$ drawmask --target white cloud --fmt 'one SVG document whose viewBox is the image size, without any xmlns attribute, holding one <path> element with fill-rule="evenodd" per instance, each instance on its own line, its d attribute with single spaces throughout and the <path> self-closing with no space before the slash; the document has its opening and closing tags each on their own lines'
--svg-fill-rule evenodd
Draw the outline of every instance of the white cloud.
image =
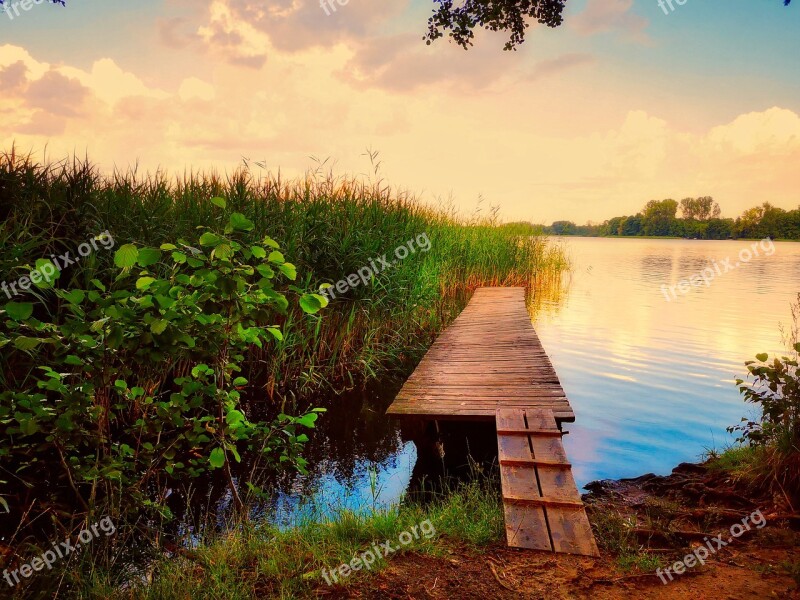
<svg viewBox="0 0 800 600">
<path fill-rule="evenodd" d="M 195 77 L 184 79 L 177 93 L 181 100 L 186 101 L 193 99 L 197 99 L 205 101 L 209 101 L 215 99 L 215 88 L 210 84 Z"/>
</svg>

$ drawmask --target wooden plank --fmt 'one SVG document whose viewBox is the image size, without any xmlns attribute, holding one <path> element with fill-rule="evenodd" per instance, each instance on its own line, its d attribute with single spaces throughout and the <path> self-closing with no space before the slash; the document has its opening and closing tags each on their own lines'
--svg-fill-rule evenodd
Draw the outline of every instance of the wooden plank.
<svg viewBox="0 0 800 600">
<path fill-rule="evenodd" d="M 567 462 L 563 462 L 540 459 L 510 458 L 499 458 L 499 465 L 526 466 L 552 466 L 571 469 L 571 464 Z"/>
<path fill-rule="evenodd" d="M 505 526 L 508 546 L 544 550 L 552 550 L 552 544 L 549 535 L 544 506 L 540 506 L 504 501 Z M 531 477 L 530 469 L 511 466 L 500 466 L 501 484 L 504 496 L 532 498 L 541 497 L 536 479 Z M 498 455 L 533 458 L 526 438 L 498 436 Z M 506 412 L 516 412 L 522 422 L 523 410 L 506 409 Z"/>
<path fill-rule="evenodd" d="M 529 436 L 533 435 L 541 437 L 563 437 L 564 432 L 557 430 L 538 430 L 527 428 L 521 428 L 517 429 L 497 429 L 497 435 L 516 435 Z"/>
<path fill-rule="evenodd" d="M 527 406 L 552 409 L 557 421 L 573 421 L 574 415 L 555 371 L 531 324 L 525 303 L 524 288 L 478 288 L 464 310 L 435 342 L 401 390 L 387 412 L 396 415 L 416 415 L 425 417 L 476 418 L 493 417 L 492 411 L 499 406 Z"/>
<path fill-rule="evenodd" d="M 600 556 L 588 518 L 584 510 L 575 510 L 565 507 L 553 506 L 546 509 L 554 551 L 560 552 L 593 556 Z M 543 496 L 567 502 L 581 503 L 581 499 L 571 471 L 555 467 L 541 466 L 536 468 Z M 561 440 L 554 437 L 530 436 L 534 457 L 545 460 L 566 462 L 567 458 Z M 546 411 L 526 409 L 526 417 L 529 427 L 542 426 L 551 428 L 556 426 L 555 418 Z"/>
<path fill-rule="evenodd" d="M 523 531 L 523 535 L 514 538 L 514 543 L 532 543 L 531 548 L 542 549 L 542 532 L 530 531 L 531 524 L 544 525 L 547 529 L 549 549 L 558 552 L 595 556 L 599 555 L 595 540 L 562 445 L 555 417 L 550 410 L 501 408 L 497 410 L 498 445 L 503 489 L 504 509 L 510 505 L 516 508 L 506 512 L 506 518 L 515 519 L 506 529 Z M 513 469 L 513 476 L 503 476 L 504 472 Z"/>
</svg>

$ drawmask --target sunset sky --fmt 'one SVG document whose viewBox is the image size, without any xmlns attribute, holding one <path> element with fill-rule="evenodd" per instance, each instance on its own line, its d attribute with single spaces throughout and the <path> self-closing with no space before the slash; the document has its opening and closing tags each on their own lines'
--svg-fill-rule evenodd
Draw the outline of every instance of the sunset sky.
<svg viewBox="0 0 800 600">
<path fill-rule="evenodd" d="M 562 28 L 532 27 L 519 52 L 503 52 L 506 34 L 479 34 L 474 48 L 466 52 L 444 39 L 428 47 L 422 40 L 433 4 L 430 0 L 352 0 L 325 13 L 317 0 L 67 0 L 67 6 L 36 5 L 13 19 L 0 15 L 0 137 L 4 150 L 32 151 L 56 160 L 74 152 L 87 155 L 105 171 L 137 163 L 143 168 L 232 170 L 248 156 L 288 175 L 300 175 L 315 164 L 311 157 L 328 158 L 337 174 L 369 172 L 368 148 L 380 151 L 382 175 L 392 184 L 417 193 L 427 201 L 450 198 L 467 214 L 483 196 L 485 205 L 500 205 L 503 219 L 545 222 L 561 219 L 601 221 L 615 215 L 636 213 L 647 200 L 712 194 L 729 217 L 765 200 L 787 209 L 800 205 L 800 3 L 784 9 L 782 0 L 689 0 L 666 16 L 655 0 L 569 0 Z"/>
</svg>

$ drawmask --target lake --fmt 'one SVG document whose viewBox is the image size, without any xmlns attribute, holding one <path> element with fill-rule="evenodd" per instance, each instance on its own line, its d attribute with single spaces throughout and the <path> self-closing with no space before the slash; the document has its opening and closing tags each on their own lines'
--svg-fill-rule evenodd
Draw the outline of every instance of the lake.
<svg viewBox="0 0 800 600">
<path fill-rule="evenodd" d="M 576 412 L 576 423 L 566 425 L 565 445 L 579 487 L 595 479 L 632 477 L 649 472 L 665 474 L 682 461 L 697 461 L 708 448 L 721 449 L 733 439 L 725 429 L 755 411 L 741 399 L 733 380 L 747 372 L 743 364 L 757 353 L 783 350 L 779 325 L 791 323 L 790 306 L 800 288 L 800 244 L 739 241 L 702 241 L 658 239 L 554 238 L 554 242 L 564 245 L 574 266 L 559 292 L 535 300 L 534 324 Z M 381 416 L 399 387 L 397 382 L 331 401 L 331 411 L 323 417 L 309 447 L 310 475 L 293 479 L 265 510 L 273 521 L 288 525 L 300 516 L 321 516 L 339 507 L 368 508 L 396 503 L 408 487 L 417 457 L 415 445 L 403 437 L 396 424 Z M 674 287 L 674 296 L 668 289 L 710 267 L 705 273 L 709 284 L 695 277 L 695 286 Z"/>
</svg>

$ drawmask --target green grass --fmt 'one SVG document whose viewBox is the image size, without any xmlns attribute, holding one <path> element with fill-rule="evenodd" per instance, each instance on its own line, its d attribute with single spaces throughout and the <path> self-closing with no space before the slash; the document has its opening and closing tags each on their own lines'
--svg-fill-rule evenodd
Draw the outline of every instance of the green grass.
<svg viewBox="0 0 800 600">
<path fill-rule="evenodd" d="M 720 452 L 713 450 L 706 451 L 705 459 L 711 459 L 708 465 L 709 469 L 716 472 L 722 472 L 729 473 L 733 475 L 743 475 L 750 471 L 759 460 L 759 450 L 756 446 L 742 445 L 731 445 Z"/>
<path fill-rule="evenodd" d="M 198 226 L 209 226 L 221 217 L 209 199 L 223 195 L 231 211 L 242 212 L 255 223 L 256 233 L 273 236 L 304 279 L 297 285 L 315 291 L 322 284 L 337 282 L 417 236 L 427 234 L 431 244 L 429 253 L 417 252 L 333 301 L 320 320 L 292 312 L 283 323 L 285 340 L 263 352 L 254 352 L 251 363 L 260 371 L 262 387 L 273 397 L 308 397 L 323 390 L 339 391 L 392 370 L 406 370 L 418 360 L 435 337 L 463 307 L 472 291 L 479 286 L 524 286 L 533 291 L 549 288 L 569 266 L 561 249 L 539 236 L 518 235 L 490 219 L 458 216 L 452 208 L 433 208 L 383 183 L 313 173 L 292 181 L 243 169 L 226 176 L 196 173 L 170 179 L 166 174 L 142 175 L 124 172 L 105 177 L 91 163 L 75 160 L 43 165 L 12 153 L 0 156 L 0 280 L 17 280 L 36 259 L 75 250 L 80 242 L 109 229 L 118 247 L 128 242 L 155 247 L 192 234 Z M 99 251 L 63 273 L 58 286 L 86 289 L 93 276 L 103 280 L 111 274 L 113 251 Z M 0 376 L 11 367 L 0 360 Z"/>
<path fill-rule="evenodd" d="M 662 557 L 648 552 L 646 548 L 640 544 L 634 531 L 636 527 L 635 517 L 625 515 L 615 509 L 593 509 L 590 519 L 596 539 L 602 551 L 606 552 L 614 556 L 616 565 L 624 572 L 650 572 L 664 566 L 664 561 Z M 646 517 L 650 526 L 661 527 L 656 523 L 662 516 L 661 512 L 663 507 L 651 507 L 655 514 L 651 516 L 649 507 Z"/>
<path fill-rule="evenodd" d="M 90 599 L 122 599 L 153 600 L 165 598 L 208 599 L 296 598 L 315 597 L 314 589 L 329 589 L 322 575 L 322 569 L 330 570 L 350 561 L 376 544 L 390 540 L 396 547 L 400 535 L 429 520 L 436 532 L 428 539 L 422 534 L 403 549 L 375 562 L 370 571 L 360 570 L 341 580 L 344 585 L 349 585 L 381 570 L 403 552 L 414 552 L 441 557 L 452 544 L 463 544 L 476 548 L 503 539 L 504 531 L 502 505 L 494 482 L 474 481 L 448 490 L 426 505 L 408 502 L 390 510 L 368 514 L 342 513 L 327 522 L 319 523 L 307 522 L 283 531 L 267 526 L 242 524 L 229 534 L 204 540 L 186 556 L 157 559 L 148 569 L 152 578 L 149 583 L 139 582 L 122 592 L 118 581 L 86 562 L 79 571 L 84 574 L 82 579 L 73 578 L 69 584 L 76 586 L 78 597 Z"/>
</svg>

